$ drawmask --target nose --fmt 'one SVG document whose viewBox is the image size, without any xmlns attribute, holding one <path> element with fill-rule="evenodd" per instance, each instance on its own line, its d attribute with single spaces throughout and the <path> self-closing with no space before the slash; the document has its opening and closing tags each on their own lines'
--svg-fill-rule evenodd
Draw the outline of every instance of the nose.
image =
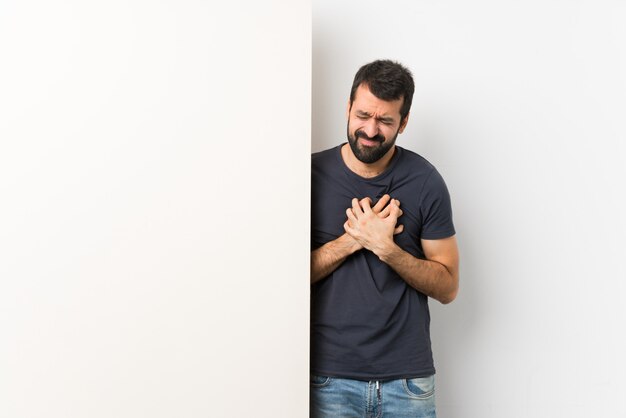
<svg viewBox="0 0 626 418">
<path fill-rule="evenodd" d="M 373 118 L 369 118 L 364 124 L 361 130 L 371 138 L 372 138 L 378 134 L 378 122 Z"/>
</svg>

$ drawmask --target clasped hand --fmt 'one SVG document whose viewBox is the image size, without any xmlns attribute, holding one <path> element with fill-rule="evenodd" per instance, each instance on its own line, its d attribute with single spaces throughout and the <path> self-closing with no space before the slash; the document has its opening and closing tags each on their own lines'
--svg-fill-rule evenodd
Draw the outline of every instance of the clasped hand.
<svg viewBox="0 0 626 418">
<path fill-rule="evenodd" d="M 394 245 L 393 236 L 403 231 L 403 225 L 396 225 L 398 219 L 403 213 L 400 207 L 400 202 L 386 194 L 372 207 L 370 198 L 366 198 L 359 200 L 355 197 L 352 201 L 352 207 L 347 209 L 346 212 L 348 218 L 344 225 L 345 231 L 362 247 L 369 250 L 378 255 L 391 245 Z"/>
</svg>

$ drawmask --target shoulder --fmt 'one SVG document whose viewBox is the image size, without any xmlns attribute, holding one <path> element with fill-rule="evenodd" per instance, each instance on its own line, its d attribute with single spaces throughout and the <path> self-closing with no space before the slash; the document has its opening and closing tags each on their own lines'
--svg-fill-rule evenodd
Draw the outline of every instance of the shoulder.
<svg viewBox="0 0 626 418">
<path fill-rule="evenodd" d="M 415 152 L 401 147 L 397 146 L 398 150 L 400 153 L 400 162 L 406 167 L 413 171 L 417 171 L 430 172 L 436 169 L 427 159 Z"/>
<path fill-rule="evenodd" d="M 340 145 L 322 151 L 311 153 L 311 157 L 313 161 L 318 161 L 327 159 L 332 158 L 335 153 L 337 152 Z"/>
<path fill-rule="evenodd" d="M 340 151 L 339 150 L 340 146 L 336 146 L 329 149 L 322 151 L 313 153 L 311 156 L 311 160 L 313 169 L 320 169 L 324 170 L 333 167 L 337 167 L 337 155 Z"/>
<path fill-rule="evenodd" d="M 447 193 L 447 187 L 443 178 L 435 166 L 422 156 L 412 151 L 400 147 L 400 155 L 399 168 L 403 175 L 412 180 L 416 191 L 420 201 L 423 201 L 425 195 L 433 194 Z"/>
<path fill-rule="evenodd" d="M 429 180 L 432 177 L 440 178 L 440 177 L 435 167 L 427 159 L 415 152 L 399 147 L 398 147 L 399 157 L 396 170 L 400 176 L 405 177 L 413 181 L 418 187 L 422 188 Z"/>
</svg>

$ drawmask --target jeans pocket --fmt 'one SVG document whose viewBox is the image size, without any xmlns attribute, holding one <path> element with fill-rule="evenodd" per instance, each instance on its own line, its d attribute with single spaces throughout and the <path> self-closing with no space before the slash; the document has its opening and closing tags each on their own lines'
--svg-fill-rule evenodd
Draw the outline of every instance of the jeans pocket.
<svg viewBox="0 0 626 418">
<path fill-rule="evenodd" d="M 433 396 L 435 389 L 434 375 L 429 376 L 417 378 L 403 379 L 403 386 L 408 396 L 412 398 L 420 399 L 424 399 Z"/>
<path fill-rule="evenodd" d="M 330 382 L 331 378 L 327 376 L 322 376 L 318 375 L 310 374 L 310 383 L 311 387 L 315 387 L 319 388 L 327 386 Z"/>
</svg>

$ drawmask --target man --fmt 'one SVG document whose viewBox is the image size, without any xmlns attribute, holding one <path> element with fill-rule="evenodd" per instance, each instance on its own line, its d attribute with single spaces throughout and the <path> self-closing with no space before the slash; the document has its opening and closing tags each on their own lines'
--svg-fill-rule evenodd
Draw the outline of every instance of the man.
<svg viewBox="0 0 626 418">
<path fill-rule="evenodd" d="M 413 76 L 404 66 L 391 61 L 383 60 L 364 65 L 355 75 L 347 110 L 347 143 L 312 155 L 311 347 L 311 417 L 435 417 L 434 370 L 429 331 L 428 296 L 446 304 L 454 300 L 458 290 L 458 253 L 448 191 L 442 178 L 433 166 L 420 156 L 395 145 L 397 135 L 403 132 L 407 124 L 414 88 Z"/>
</svg>

